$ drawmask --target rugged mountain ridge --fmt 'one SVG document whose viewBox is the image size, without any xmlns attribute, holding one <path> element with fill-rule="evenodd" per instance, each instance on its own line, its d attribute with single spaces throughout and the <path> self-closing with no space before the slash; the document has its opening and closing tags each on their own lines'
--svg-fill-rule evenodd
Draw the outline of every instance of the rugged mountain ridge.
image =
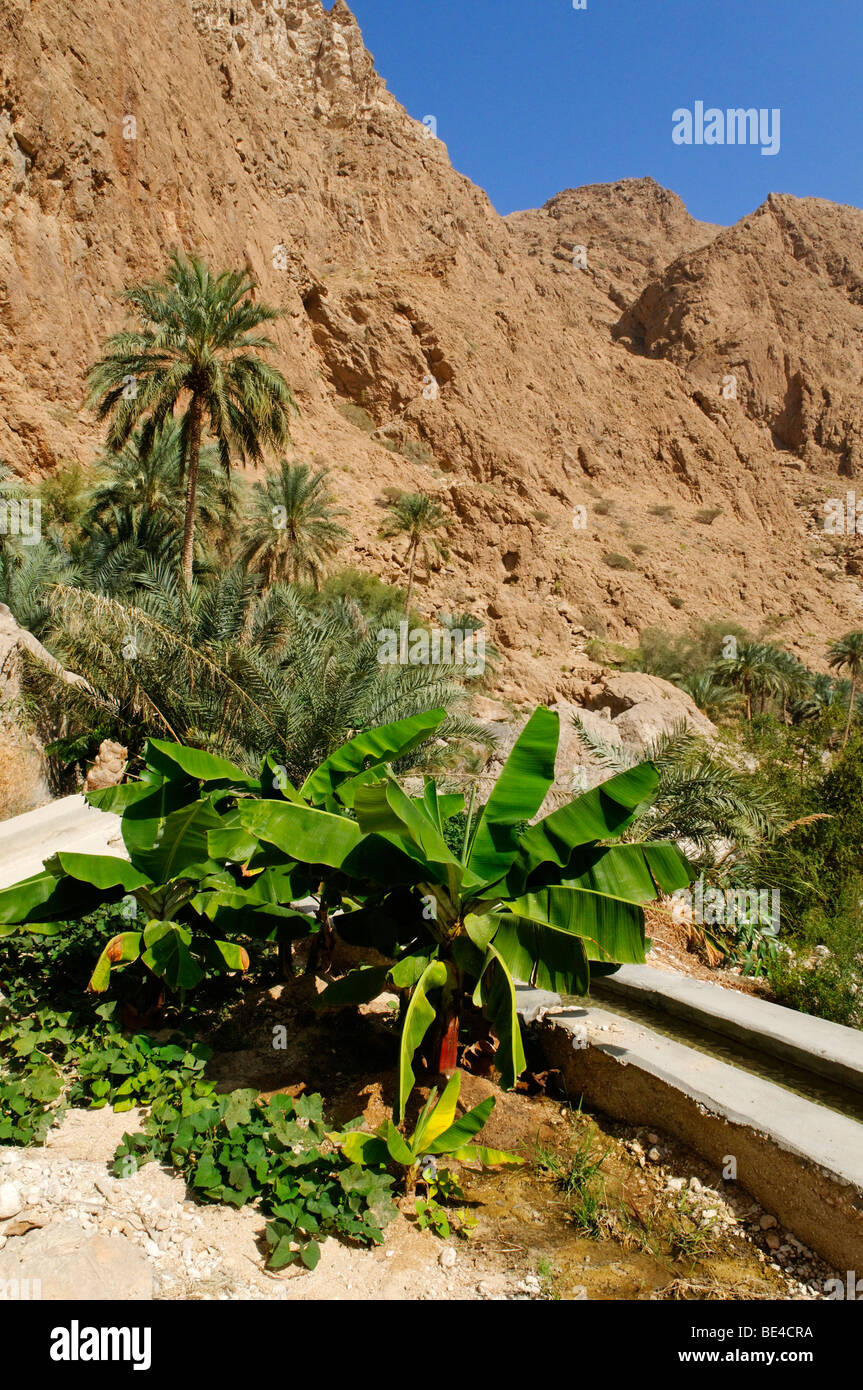
<svg viewBox="0 0 863 1390">
<path fill-rule="evenodd" d="M 863 212 L 779 196 L 731 229 L 696 223 L 673 194 L 646 179 L 565 191 L 540 210 L 499 218 L 484 193 L 452 169 L 444 147 L 390 95 L 343 0 L 328 10 L 317 0 L 152 0 L 144 12 L 129 0 L 82 0 L 73 8 L 35 0 L 0 0 L 0 456 L 29 478 L 69 457 L 92 458 L 99 436 L 82 404 L 83 375 L 102 338 L 123 321 L 115 296 L 126 282 L 159 274 L 171 246 L 201 252 L 217 266 L 247 264 L 285 315 L 276 328 L 279 358 L 302 409 L 294 434 L 297 456 L 333 467 L 333 487 L 352 512 L 356 562 L 397 578 L 401 553 L 377 538 L 383 490 L 396 486 L 438 493 L 455 514 L 450 561 L 421 581 L 418 600 L 424 612 L 468 608 L 488 618 L 490 635 L 504 653 L 500 689 L 514 698 L 572 699 L 584 685 L 584 638 L 591 631 L 631 643 L 648 623 L 679 629 L 706 615 L 769 627 L 811 659 L 860 617 L 851 547 L 823 537 L 820 501 L 845 490 L 858 465 Z M 737 378 L 737 399 L 722 395 L 729 374 Z"/>
</svg>

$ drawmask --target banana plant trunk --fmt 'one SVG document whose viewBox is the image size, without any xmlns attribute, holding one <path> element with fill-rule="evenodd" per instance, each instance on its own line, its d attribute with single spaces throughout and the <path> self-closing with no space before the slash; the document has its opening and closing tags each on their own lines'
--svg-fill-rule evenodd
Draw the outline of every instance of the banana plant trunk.
<svg viewBox="0 0 863 1390">
<path fill-rule="evenodd" d="M 446 985 L 442 993 L 441 1006 L 437 1016 L 432 1055 L 432 1065 L 438 1077 L 449 1080 L 457 1069 L 460 1017 L 461 987 L 456 985 Z"/>
</svg>

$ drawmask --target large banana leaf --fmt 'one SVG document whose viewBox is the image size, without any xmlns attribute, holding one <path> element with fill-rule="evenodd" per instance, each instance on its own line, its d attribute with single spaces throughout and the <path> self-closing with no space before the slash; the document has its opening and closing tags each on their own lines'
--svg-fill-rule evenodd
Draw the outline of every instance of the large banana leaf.
<svg viewBox="0 0 863 1390">
<path fill-rule="evenodd" d="M 649 799 L 658 786 L 659 776 L 652 764 L 645 763 L 615 776 L 547 816 L 520 835 L 518 853 L 507 879 L 509 891 L 514 895 L 524 891 L 532 876 L 546 865 L 554 865 L 566 871 L 578 847 L 594 842 L 618 838 L 633 820 L 642 804 Z"/>
<path fill-rule="evenodd" d="M 174 808 L 173 784 L 167 783 L 148 797 L 135 803 L 124 812 L 121 825 L 123 839 L 133 865 L 145 873 L 155 882 L 166 882 L 194 866 L 208 862 L 208 833 L 222 827 L 222 820 L 208 799 L 192 801 Z"/>
<path fill-rule="evenodd" d="M 49 866 L 54 863 L 72 878 L 102 890 L 122 888 L 126 893 L 145 886 L 150 882 L 149 878 L 120 856 L 82 854 L 68 851 L 60 851 L 48 862 Z"/>
<path fill-rule="evenodd" d="M 485 970 L 477 988 L 476 994 L 495 1030 L 499 1041 L 499 1046 L 495 1060 L 504 1089 L 511 1089 L 526 1065 L 517 1010 L 514 982 L 504 959 L 492 943 L 488 950 Z"/>
<path fill-rule="evenodd" d="M 215 860 L 235 864 L 246 864 L 259 848 L 259 840 L 238 823 L 224 823 L 207 834 L 207 849 L 209 857 Z M 238 820 L 238 812 L 234 811 L 228 814 Z M 224 817 L 227 822 L 229 817 Z"/>
<path fill-rule="evenodd" d="M 390 724 L 364 731 L 335 752 L 310 774 L 300 790 L 301 794 L 314 804 L 321 804 L 329 797 L 335 794 L 341 783 L 370 768 L 387 763 L 405 755 L 432 736 L 446 717 L 446 710 L 438 709 L 419 714 Z"/>
<path fill-rule="evenodd" d="M 357 823 L 347 818 L 312 807 L 289 802 L 248 800 L 239 806 L 239 819 L 244 828 L 256 836 L 277 846 L 282 852 L 303 863 L 341 868 L 363 839 L 363 831 Z"/>
<path fill-rule="evenodd" d="M 47 861 L 42 871 L 0 891 L 0 935 L 10 934 L 2 928 L 21 925 L 32 928 L 37 925 L 86 915 L 106 900 L 106 894 L 117 898 L 121 891 L 130 891 L 147 883 L 148 879 L 124 859 L 118 857 L 75 854 L 64 852 Z"/>
<path fill-rule="evenodd" d="M 426 878 L 446 884 L 451 898 L 455 900 L 460 891 L 473 892 L 483 887 L 483 881 L 466 869 L 448 847 L 440 831 L 423 803 L 407 796 L 393 777 L 357 789 L 354 805 L 358 823 L 370 836 L 393 845 L 419 865 L 422 871 L 415 882 Z"/>
<path fill-rule="evenodd" d="M 550 881 L 571 887 L 582 888 L 634 903 L 653 902 L 660 893 L 669 894 L 688 885 L 692 880 L 693 872 L 685 857 L 675 844 L 662 842 L 583 846 L 575 852 L 568 865 L 565 878 L 559 879 L 557 869 L 547 866 L 553 876 Z M 543 875 L 541 870 L 531 877 L 531 888 L 535 887 Z"/>
<path fill-rule="evenodd" d="M 243 787 L 256 787 L 259 781 L 231 762 L 206 751 L 163 740 L 150 739 L 145 750 L 145 758 L 150 767 L 154 768 L 169 780 L 182 780 L 183 776 L 202 783 L 224 782 Z"/>
<path fill-rule="evenodd" d="M 513 747 L 477 824 L 468 860 L 471 870 L 480 878 L 494 883 L 506 873 L 518 848 L 516 829 L 536 814 L 554 780 L 556 755 L 559 737 L 559 716 L 541 705 L 533 714 Z"/>
<path fill-rule="evenodd" d="M 446 844 L 442 834 L 421 803 L 408 797 L 392 776 L 358 789 L 353 806 L 359 823 L 365 832 L 394 835 L 420 848 L 428 863 L 462 869 L 459 861 Z"/>
<path fill-rule="evenodd" d="M 410 857 L 401 843 L 392 843 L 388 837 L 366 834 L 358 821 L 316 807 L 277 801 L 259 801 L 251 799 L 240 803 L 238 814 L 240 824 L 252 834 L 305 865 L 324 865 L 338 869 L 358 880 L 369 880 L 390 885 L 412 884 L 420 881 L 426 871 L 424 863 Z"/>
<path fill-rule="evenodd" d="M 142 954 L 142 961 L 154 974 L 165 979 L 169 986 L 174 990 L 194 988 L 203 977 L 204 973 L 192 956 L 189 949 L 192 938 L 191 931 L 175 922 L 165 921 L 155 921 L 148 924 L 143 934 L 143 944 L 146 948 Z"/>
<path fill-rule="evenodd" d="M 579 937 L 544 924 L 506 913 L 499 916 L 494 946 L 515 980 L 564 995 L 587 993 L 590 981 L 590 969 L 585 944 Z"/>
<path fill-rule="evenodd" d="M 121 815 L 129 805 L 149 795 L 164 783 L 162 774 L 145 766 L 137 780 L 87 792 L 86 799 L 89 804 L 101 810 Z M 195 796 L 194 789 L 190 789 L 188 796 Z"/>
<path fill-rule="evenodd" d="M 413 1056 L 426 1034 L 436 1015 L 427 997 L 428 991 L 444 987 L 447 979 L 447 967 L 443 962 L 435 960 L 429 963 L 413 990 L 404 1018 L 399 1049 L 399 1088 L 396 1121 L 401 1121 L 408 1098 L 415 1083 L 415 1077 L 412 1067 Z"/>
<path fill-rule="evenodd" d="M 550 887 L 508 902 L 507 909 L 512 915 L 582 940 L 588 959 L 620 963 L 643 963 L 645 958 L 644 912 L 637 904 L 584 890 L 565 887 Z"/>
</svg>

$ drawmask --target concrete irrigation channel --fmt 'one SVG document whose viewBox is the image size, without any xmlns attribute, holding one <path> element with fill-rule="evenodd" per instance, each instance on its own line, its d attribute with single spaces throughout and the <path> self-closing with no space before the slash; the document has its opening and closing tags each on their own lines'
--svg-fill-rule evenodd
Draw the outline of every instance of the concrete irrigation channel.
<svg viewBox="0 0 863 1390">
<path fill-rule="evenodd" d="M 666 1130 L 735 1180 L 802 1241 L 838 1269 L 863 1270 L 863 1034 L 735 991 L 645 966 L 624 966 L 615 974 L 595 982 L 590 1000 L 568 1000 L 554 994 L 519 986 L 518 1008 L 524 1026 L 532 1031 L 551 1066 L 557 1068 L 569 1098 L 630 1124 Z M 0 888 L 38 871 L 44 859 L 61 849 L 79 852 L 124 854 L 118 818 L 90 808 L 81 796 L 73 795 L 0 824 Z"/>
<path fill-rule="evenodd" d="M 550 1065 L 558 1069 L 569 1097 L 628 1123 L 662 1129 L 686 1143 L 752 1195 L 788 1229 L 837 1268 L 859 1270 L 863 1262 L 863 1036 L 858 1031 L 807 1016 L 747 995 L 644 966 L 629 966 L 597 983 L 597 995 L 587 1002 L 520 987 L 518 1006 L 524 1024 L 532 1029 Z"/>
</svg>

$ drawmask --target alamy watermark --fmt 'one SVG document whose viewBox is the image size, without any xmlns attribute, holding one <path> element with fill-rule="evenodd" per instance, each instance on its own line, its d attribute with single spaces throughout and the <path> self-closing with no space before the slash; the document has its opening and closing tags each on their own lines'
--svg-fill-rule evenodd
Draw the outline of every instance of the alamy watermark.
<svg viewBox="0 0 863 1390">
<path fill-rule="evenodd" d="M 680 889 L 672 894 L 672 920 L 676 923 L 757 927 L 768 935 L 778 935 L 780 928 L 780 890 L 763 888 L 743 890 L 733 889 L 705 888 L 703 880 L 698 879 L 691 889 Z"/>
<path fill-rule="evenodd" d="M 829 498 L 824 504 L 824 529 L 827 534 L 842 535 L 863 534 L 863 497 L 857 499 L 855 492 L 848 490 L 844 498 Z"/>
<path fill-rule="evenodd" d="M 49 1353 L 51 1361 L 115 1361 L 130 1362 L 134 1371 L 150 1369 L 152 1360 L 152 1332 L 150 1328 L 128 1327 L 83 1326 L 74 1318 L 68 1327 L 59 1325 L 52 1330 Z"/>
<path fill-rule="evenodd" d="M 833 1278 L 824 1282 L 825 1299 L 832 1300 L 863 1301 L 863 1278 L 858 1279 L 855 1271 L 846 1271 L 846 1279 L 844 1284 L 839 1278 Z"/>
<path fill-rule="evenodd" d="M 486 660 L 485 635 L 482 629 L 439 628 L 432 631 L 422 628 L 411 628 L 406 620 L 400 623 L 398 628 L 380 628 L 376 634 L 378 644 L 377 661 L 382 665 L 392 664 L 411 665 L 443 665 L 464 666 L 466 677 L 473 679 L 484 674 Z"/>
<path fill-rule="evenodd" d="M 731 108 L 725 110 L 713 107 L 705 109 L 704 101 L 695 101 L 693 110 L 678 108 L 672 114 L 672 141 L 678 145 L 761 145 L 761 155 L 773 156 L 779 153 L 781 141 L 781 109 Z"/>
<path fill-rule="evenodd" d="M 40 498 L 28 499 L 0 498 L 0 535 L 19 536 L 23 545 L 37 545 L 41 540 L 41 502 Z"/>
</svg>

